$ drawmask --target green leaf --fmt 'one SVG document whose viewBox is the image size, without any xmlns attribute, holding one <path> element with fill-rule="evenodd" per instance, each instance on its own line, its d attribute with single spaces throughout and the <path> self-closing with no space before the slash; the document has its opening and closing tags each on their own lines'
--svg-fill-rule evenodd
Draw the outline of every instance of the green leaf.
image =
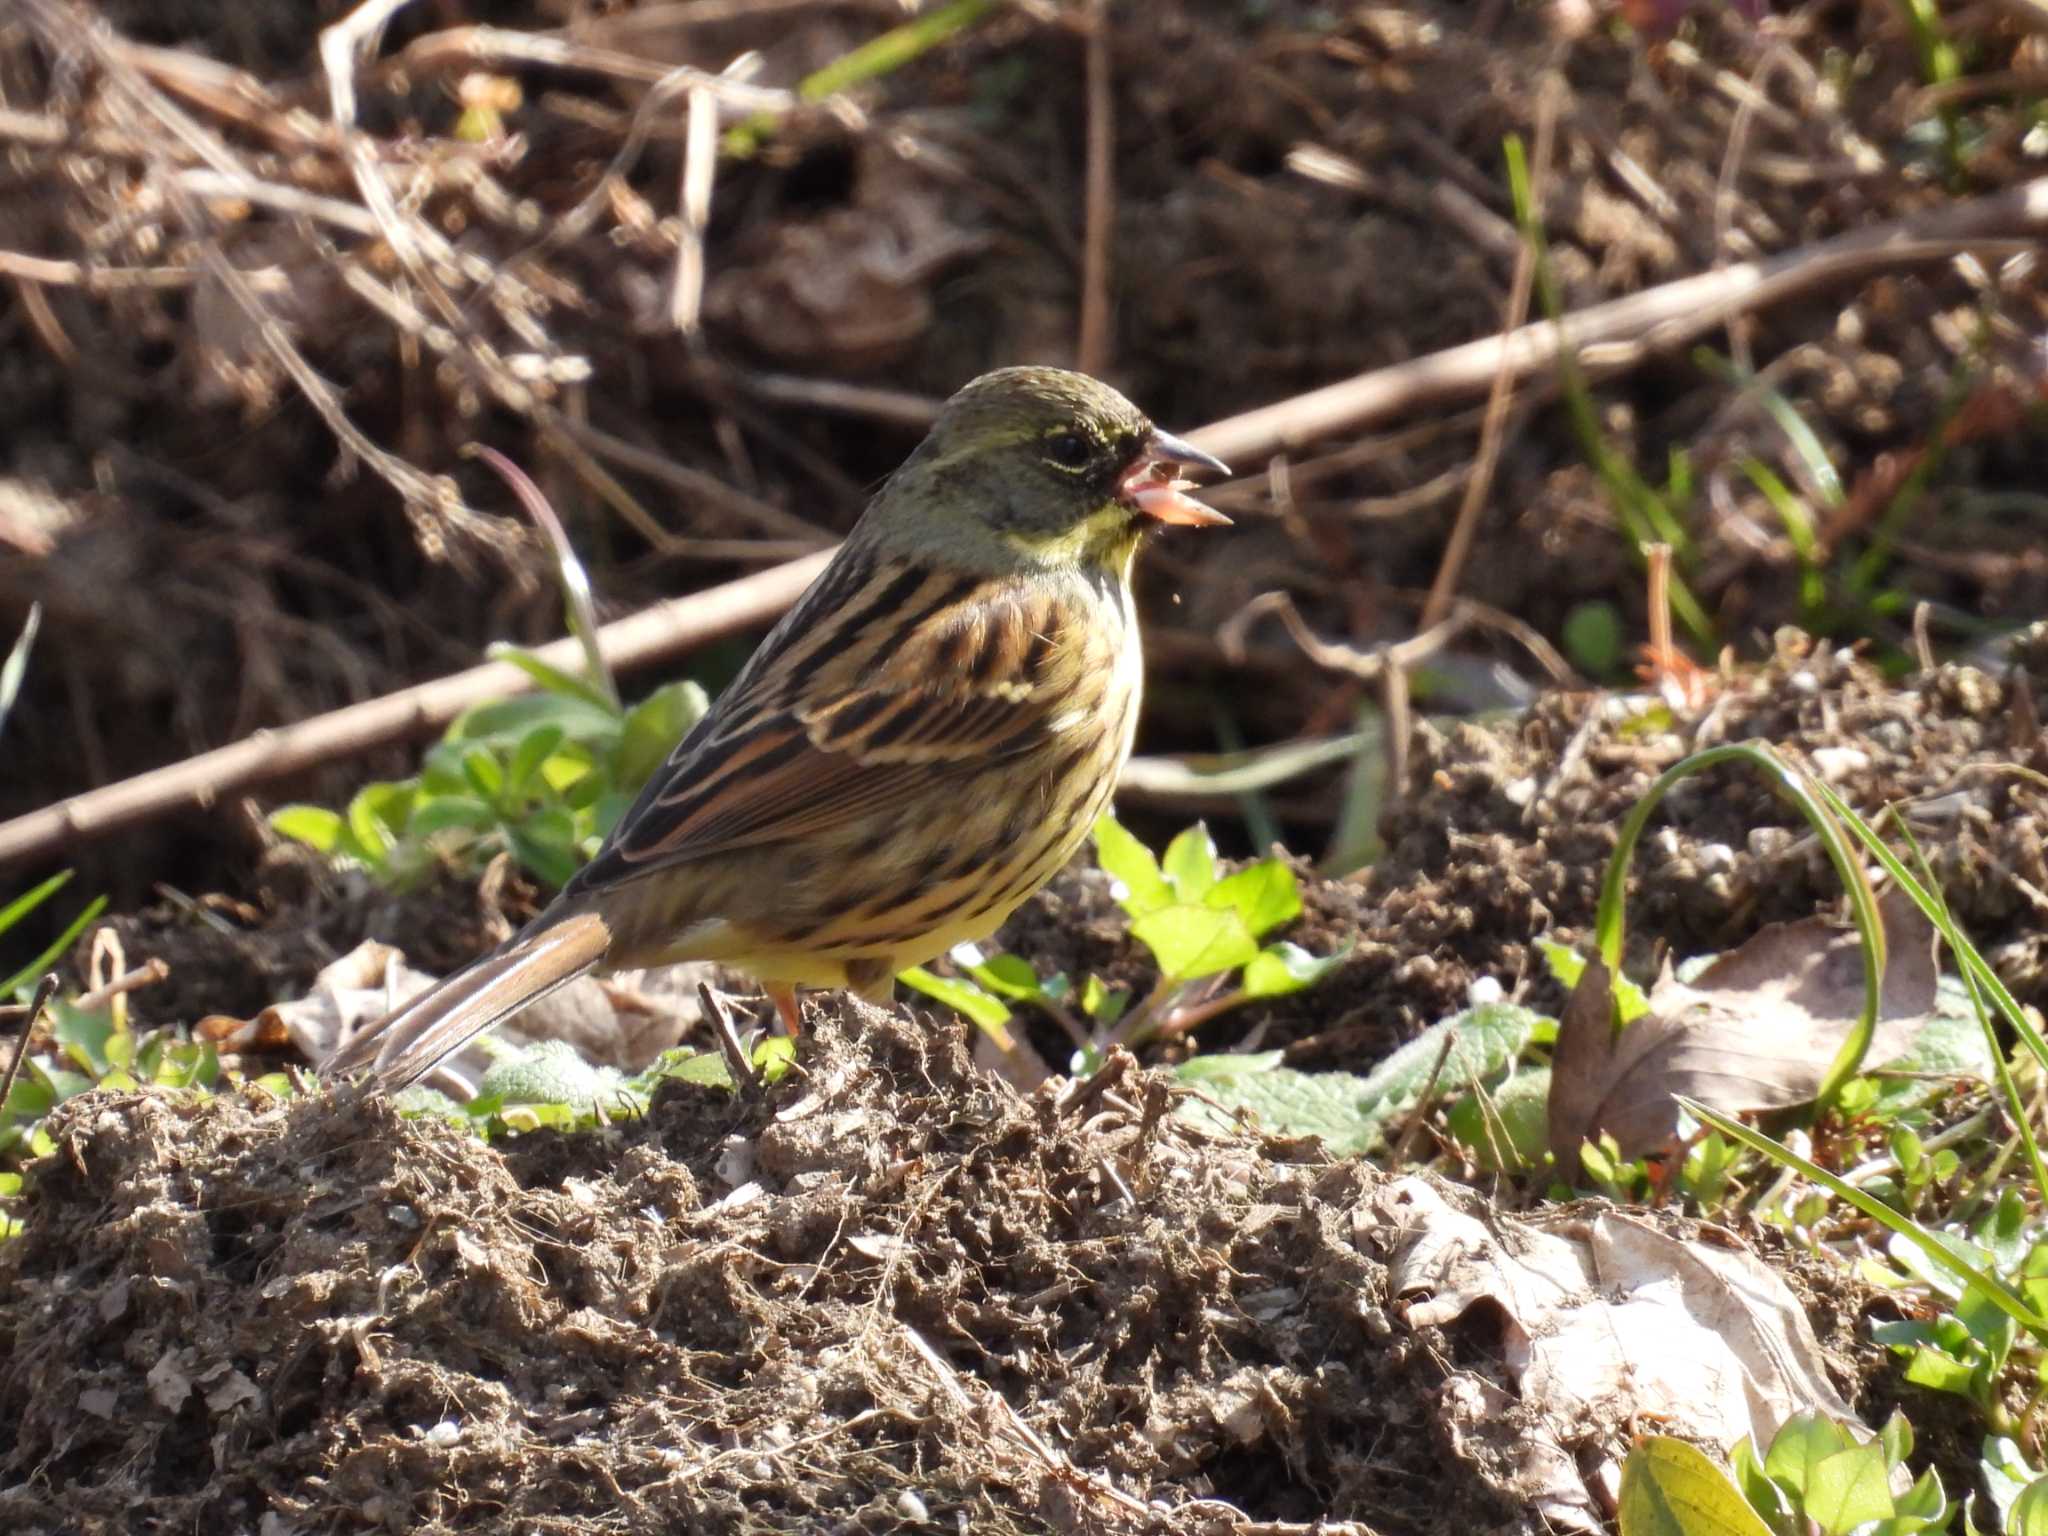
<svg viewBox="0 0 2048 1536">
<path fill-rule="evenodd" d="M 1197 821 L 1170 841 L 1162 860 L 1162 870 L 1176 897 L 1183 902 L 1199 902 L 1215 882 L 1216 849 L 1205 823 Z"/>
<path fill-rule="evenodd" d="M 610 700 L 602 688 L 582 677 L 571 674 L 553 666 L 535 653 L 510 644 L 500 643 L 488 647 L 487 654 L 490 659 L 504 661 L 523 671 L 547 693 L 579 700 L 609 716 L 615 715 Z"/>
<path fill-rule="evenodd" d="M 1563 622 L 1561 637 L 1566 653 L 1583 673 L 1596 678 L 1609 675 L 1619 666 L 1625 645 L 1625 630 L 1620 616 L 1614 605 L 1602 599 L 1581 603 L 1569 610 Z"/>
<path fill-rule="evenodd" d="M 42 952 L 15 973 L 0 980 L 0 997 L 12 996 L 41 977 L 58 958 L 67 952 L 85 928 L 105 910 L 109 899 L 103 894 L 92 900 Z M 69 871 L 60 876 L 51 878 L 59 883 L 69 878 Z M 4 932 L 4 925 L 0 925 L 0 932 Z"/>
<path fill-rule="evenodd" d="M 1520 1171 L 1541 1165 L 1547 1146 L 1550 1067 L 1524 1067 L 1490 1096 L 1491 1114 L 1477 1091 L 1468 1092 L 1453 1105 L 1446 1116 L 1448 1130 L 1486 1171 Z"/>
<path fill-rule="evenodd" d="M 1113 817 L 1105 816 L 1097 823 L 1093 833 L 1099 866 L 1124 888 L 1117 899 L 1126 912 L 1136 917 L 1170 904 L 1174 896 L 1152 851 L 1125 829 Z"/>
<path fill-rule="evenodd" d="M 1780 1428 L 1765 1457 L 1765 1472 L 1775 1481 L 1789 1489 L 1803 1502 L 1813 1468 L 1826 1458 L 1850 1447 L 1850 1437 L 1843 1427 L 1817 1413 L 1805 1412 L 1791 1416 Z"/>
<path fill-rule="evenodd" d="M 1553 977 L 1568 991 L 1577 985 L 1585 965 L 1585 958 L 1570 947 L 1549 939 L 1537 939 L 1535 946 Z M 1611 983 L 1618 1015 L 1624 1025 L 1648 1013 L 1648 999 L 1639 985 L 1616 973 Z"/>
<path fill-rule="evenodd" d="M 613 766 L 613 779 L 624 791 L 637 792 L 708 709 L 706 691 L 694 682 L 680 681 L 659 689 L 628 711 L 621 729 Z"/>
<path fill-rule="evenodd" d="M 1086 979 L 1081 992 L 1081 1007 L 1087 1016 L 1105 1027 L 1112 1026 L 1120 1019 L 1131 1001 L 1131 992 L 1126 988 L 1111 988 L 1092 972 Z"/>
<path fill-rule="evenodd" d="M 424 799 L 414 811 L 407 828 L 408 838 L 423 840 L 451 830 L 482 832 L 498 825 L 498 814 L 490 805 L 479 799 L 464 795 L 442 795 Z"/>
<path fill-rule="evenodd" d="M 1618 1506 L 1618 1523 L 1621 1536 L 1772 1536 L 1769 1529 L 1725 1474 L 1697 1447 L 1673 1437 L 1651 1436 L 1638 1441 L 1624 1462 Z"/>
<path fill-rule="evenodd" d="M 462 748 L 480 744 L 510 753 L 530 730 L 550 722 L 560 726 L 571 740 L 606 744 L 615 740 L 622 722 L 609 708 L 581 698 L 549 694 L 525 694 L 473 706 L 452 723 L 444 737 L 444 744 L 455 744 Z"/>
<path fill-rule="evenodd" d="M 984 1030 L 1001 1029 L 1011 1018 L 1009 1007 L 968 979 L 941 976 L 915 965 L 898 973 L 897 980 L 955 1010 Z"/>
<path fill-rule="evenodd" d="M 1930 1469 L 1913 1483 L 1907 1494 L 1896 1501 L 1897 1516 L 1924 1523 L 1919 1528 L 1930 1528 L 1944 1523 L 1949 1510 L 1949 1503 L 1937 1475 Z M 1885 1456 L 1889 1465 L 1903 1465 L 1905 1454 L 1894 1456 L 1888 1443 Z"/>
<path fill-rule="evenodd" d="M 2013 1502 L 2006 1515 L 2005 1530 L 2008 1536 L 2048 1536 L 2048 1478 L 2039 1478 L 2027 1485 Z"/>
<path fill-rule="evenodd" d="M 497 805 L 505 805 L 506 776 L 504 766 L 492 750 L 483 746 L 472 746 L 461 755 L 461 768 L 466 782 L 477 797 Z"/>
<path fill-rule="evenodd" d="M 288 804 L 272 812 L 268 818 L 270 826 L 281 835 L 300 842 L 325 855 L 332 855 L 341 850 L 347 834 L 347 827 L 341 816 L 330 809 L 308 804 Z"/>
<path fill-rule="evenodd" d="M 1258 954 L 1259 946 L 1236 911 L 1175 903 L 1135 917 L 1130 926 L 1131 936 L 1148 947 L 1165 976 L 1176 981 L 1192 980 L 1242 967 Z"/>
<path fill-rule="evenodd" d="M 1291 869 L 1279 860 L 1267 859 L 1239 871 L 1214 884 L 1202 897 L 1204 905 L 1235 909 L 1255 938 L 1262 938 L 1266 933 L 1298 916 L 1302 909 L 1296 877 Z"/>
<path fill-rule="evenodd" d="M 1790 1515 L 1782 1490 L 1764 1473 L 1749 1436 L 1745 1435 L 1736 1444 L 1730 1453 L 1730 1469 L 1735 1483 L 1752 1509 L 1774 1527 L 1783 1529 Z"/>
<path fill-rule="evenodd" d="M 1352 943 L 1348 939 L 1343 948 L 1328 957 L 1316 957 L 1293 943 L 1284 941 L 1267 947 L 1246 964 L 1241 988 L 1247 997 L 1255 999 L 1284 996 L 1312 987 L 1338 968 L 1349 955 Z"/>
<path fill-rule="evenodd" d="M 65 870 L 49 877 L 27 892 L 0 907 L 0 936 L 4 934 L 70 881 L 74 872 Z"/>
<path fill-rule="evenodd" d="M 564 1040 L 546 1040 L 532 1044 L 515 1055 L 492 1064 L 479 1083 L 477 1098 L 471 1105 L 472 1113 L 488 1101 L 491 1112 L 508 1105 L 587 1105 L 607 1090 L 621 1086 L 620 1074 L 593 1065 Z"/>
<path fill-rule="evenodd" d="M 1892 1516 L 1896 1510 L 1888 1487 L 1888 1471 L 1881 1443 L 1869 1442 L 1826 1456 L 1809 1468 L 1803 1508 L 1808 1519 L 1815 1521 L 1828 1536 L 1843 1536 L 1860 1525 Z"/>
<path fill-rule="evenodd" d="M 395 782 L 374 782 L 365 786 L 351 799 L 347 812 L 347 827 L 365 861 L 379 868 L 388 866 L 391 854 L 408 821 L 415 790 L 411 784 Z"/>
<path fill-rule="evenodd" d="M 48 1113 L 58 1103 L 58 1096 L 47 1076 L 38 1070 L 38 1064 L 32 1056 L 24 1065 L 24 1070 L 17 1078 L 0 1113 L 8 1119 L 35 1120 Z"/>
<path fill-rule="evenodd" d="M 1505 1072 L 1526 1047 L 1540 1017 L 1531 1010 L 1513 1003 L 1491 1003 L 1445 1018 L 1391 1053 L 1365 1079 L 1367 1095 L 1376 1113 L 1389 1116 L 1413 1106 L 1434 1074 L 1437 1094 L 1453 1095 Z"/>
<path fill-rule="evenodd" d="M 1175 1071 L 1176 1078 L 1185 1083 L 1205 1085 L 1268 1073 L 1278 1067 L 1285 1055 L 1285 1051 L 1276 1049 L 1262 1052 L 1239 1052 L 1192 1056 L 1181 1063 Z"/>
<path fill-rule="evenodd" d="M 565 884 L 584 862 L 573 814 L 561 807 L 551 807 L 537 812 L 515 826 L 508 828 L 508 836 L 515 854 L 523 864 L 541 880 L 555 887 Z"/>
<path fill-rule="evenodd" d="M 1346 1073 L 1306 1073 L 1278 1066 L 1280 1051 L 1244 1055 L 1196 1056 L 1181 1064 L 1175 1074 L 1182 1082 L 1197 1086 L 1225 1109 L 1248 1110 L 1267 1131 L 1278 1135 L 1320 1137 L 1333 1156 L 1349 1156 L 1367 1151 L 1379 1136 L 1380 1122 L 1365 1109 L 1363 1080 Z M 1232 1119 L 1201 1099 L 1188 1099 L 1178 1112 L 1191 1123 L 1214 1132 L 1231 1128 Z"/>
<path fill-rule="evenodd" d="M 515 752 L 504 782 L 504 794 L 515 800 L 526 796 L 536 775 L 562 744 L 566 735 L 560 724 L 545 724 L 537 727 L 522 738 Z"/>
<path fill-rule="evenodd" d="M 63 999 L 53 999 L 49 1007 L 53 1038 L 62 1047 L 64 1054 L 79 1070 L 95 1076 L 103 1075 L 111 1065 L 127 1065 L 112 1062 L 108 1053 L 109 1043 L 117 1033 L 111 1007 L 91 1012 L 81 1010 Z"/>
<path fill-rule="evenodd" d="M 967 972 L 979 985 L 992 994 L 1015 1001 L 1034 1002 L 1045 1000 L 1049 995 L 1044 984 L 1029 963 L 1020 956 L 1004 953 L 968 967 Z"/>
</svg>

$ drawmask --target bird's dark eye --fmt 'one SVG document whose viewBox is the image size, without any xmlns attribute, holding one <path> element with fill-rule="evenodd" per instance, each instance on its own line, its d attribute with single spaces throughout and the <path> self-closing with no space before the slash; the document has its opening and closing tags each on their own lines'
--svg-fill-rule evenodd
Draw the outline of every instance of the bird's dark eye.
<svg viewBox="0 0 2048 1536">
<path fill-rule="evenodd" d="M 1092 447 L 1088 440 L 1078 432 L 1060 431 L 1047 438 L 1044 445 L 1047 457 L 1062 468 L 1077 469 L 1085 467 L 1092 459 Z"/>
</svg>

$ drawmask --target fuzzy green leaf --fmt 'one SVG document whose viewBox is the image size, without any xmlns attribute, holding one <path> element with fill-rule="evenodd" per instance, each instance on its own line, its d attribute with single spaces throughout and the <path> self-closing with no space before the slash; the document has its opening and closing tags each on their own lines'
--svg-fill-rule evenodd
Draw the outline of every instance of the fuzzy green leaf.
<svg viewBox="0 0 2048 1536">
<path fill-rule="evenodd" d="M 1247 1110 L 1266 1131 L 1279 1135 L 1320 1138 L 1335 1157 L 1366 1152 L 1378 1138 L 1381 1124 L 1366 1108 L 1363 1079 L 1344 1073 L 1306 1073 L 1278 1066 L 1279 1051 L 1252 1055 L 1195 1057 L 1182 1064 L 1176 1075 L 1184 1082 L 1200 1086 L 1202 1093 L 1225 1108 Z M 1229 1128 L 1230 1118 L 1201 1099 L 1190 1099 L 1179 1112 L 1192 1123 L 1214 1131 Z"/>
<path fill-rule="evenodd" d="M 1882 1444 L 1874 1440 L 1825 1457 L 1809 1468 L 1803 1507 L 1806 1515 L 1828 1536 L 1843 1536 L 1860 1525 L 1892 1516 L 1896 1510 L 1888 1487 L 1888 1473 Z"/>
</svg>

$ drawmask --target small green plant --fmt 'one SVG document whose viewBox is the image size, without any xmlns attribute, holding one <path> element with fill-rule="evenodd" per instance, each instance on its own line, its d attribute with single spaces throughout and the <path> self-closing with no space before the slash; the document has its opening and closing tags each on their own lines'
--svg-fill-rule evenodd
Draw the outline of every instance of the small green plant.
<svg viewBox="0 0 2048 1536">
<path fill-rule="evenodd" d="M 1348 951 L 1320 958 L 1292 943 L 1265 940 L 1302 911 L 1297 878 L 1285 862 L 1271 857 L 1230 874 L 1219 874 L 1215 847 L 1205 826 L 1199 823 L 1176 836 L 1160 858 L 1112 817 L 1104 817 L 1094 830 L 1098 861 L 1113 882 L 1113 894 L 1130 921 L 1130 934 L 1150 952 L 1158 969 L 1157 981 L 1141 1000 L 1090 975 L 1078 989 L 1063 975 L 1041 977 L 1020 957 L 1002 954 L 986 960 L 976 951 L 959 955 L 961 975 L 946 978 L 919 966 L 901 974 L 904 983 L 960 1011 L 988 1032 L 1004 1032 L 1013 1002 L 1037 1006 L 1064 1024 L 1077 1046 L 1076 1070 L 1093 1070 L 1109 1046 L 1182 1035 L 1235 1007 L 1304 990 L 1330 974 Z"/>
<path fill-rule="evenodd" d="M 147 1084 L 175 1088 L 211 1088 L 220 1073 L 215 1049 L 168 1028 L 138 1033 L 131 1023 L 125 995 L 117 991 L 83 1006 L 80 999 L 55 995 L 55 978 L 41 979 L 107 905 L 101 896 L 86 905 L 43 952 L 0 983 L 0 1022 L 25 1043 L 38 1003 L 50 1024 L 50 1047 L 39 1054 L 25 1054 L 13 1073 L 0 1110 L 0 1160 L 20 1161 L 52 1150 L 42 1123 L 59 1103 L 95 1088 L 131 1088 Z M 53 898 L 72 878 L 68 870 L 51 877 L 0 909 L 0 938 Z M 11 1232 L 11 1223 L 0 1217 L 0 1234 Z M 288 1087 L 280 1076 L 273 1085 L 282 1092 Z M 0 1197 L 17 1191 L 16 1187 L 0 1187 Z"/>
<path fill-rule="evenodd" d="M 55 1049 L 45 1058 L 29 1055 L 0 1112 L 0 1158 L 25 1160 L 54 1150 L 43 1123 L 58 1105 L 92 1089 L 133 1089 L 145 1086 L 212 1091 L 221 1076 L 216 1048 L 169 1028 L 136 1032 L 122 996 L 118 995 L 93 1008 L 81 1008 L 72 1000 L 52 999 L 47 1006 Z M 292 1089 L 282 1073 L 260 1079 L 263 1085 L 281 1096 Z"/>
<path fill-rule="evenodd" d="M 643 1070 L 631 1075 L 590 1063 L 566 1042 L 550 1039 L 517 1049 L 498 1045 L 502 1055 L 483 1075 L 473 1098 L 461 1103 L 427 1087 L 410 1087 L 398 1097 L 402 1113 L 438 1115 L 470 1129 L 486 1140 L 541 1128 L 577 1131 L 643 1115 L 661 1082 L 672 1079 L 714 1088 L 733 1088 L 732 1073 L 719 1052 L 666 1051 Z M 794 1040 L 778 1037 L 755 1037 L 742 1045 L 752 1070 L 762 1083 L 776 1082 L 794 1061 Z"/>
<path fill-rule="evenodd" d="M 1622 889 L 1627 862 L 1657 800 L 1672 785 L 1714 763 L 1742 762 L 1765 773 L 1807 817 L 1845 882 L 1863 946 L 1865 1007 L 1829 1069 L 1816 1100 L 1812 1128 L 1776 1140 L 1721 1109 L 1681 1096 L 1691 1126 L 1721 1139 L 1696 1170 L 1701 1179 L 1724 1187 L 1742 1181 L 1756 1218 L 1787 1227 L 1818 1253 L 1829 1252 L 1816 1233 L 1830 1222 L 1871 1223 L 1886 1235 L 1881 1256 L 1860 1261 L 1863 1277 L 1914 1299 L 1913 1317 L 1879 1326 L 1877 1337 L 1904 1358 L 1909 1381 L 1971 1401 L 1995 1437 L 2020 1434 L 2048 1403 L 2048 1235 L 2036 1214 L 2047 1180 L 2028 1102 L 2048 1062 L 2048 1041 L 1956 923 L 1901 819 L 1889 817 L 1890 828 L 1919 864 L 1919 873 L 1827 785 L 1792 769 L 1766 747 L 1743 745 L 1708 749 L 1665 772 L 1624 823 L 1605 881 L 1594 930 L 1604 964 L 1615 966 L 1623 945 Z M 1929 1023 L 1891 1082 L 1862 1071 L 1882 984 L 1887 942 L 1858 854 L 1871 858 L 1940 936 L 1955 967 Z M 1943 1130 L 1933 1130 L 1929 1114 L 1942 1100 L 1928 1080 L 1948 1075 L 1967 1041 L 1993 1088 L 2011 1135 L 1995 1146 L 1983 1135 L 1994 1115 L 1982 1108 Z M 1636 1172 L 1596 1153 L 1586 1164 L 1595 1175 L 1631 1179 Z M 1845 1174 L 1829 1164 L 1868 1145 L 1884 1153 Z M 1736 1155 L 1776 1165 L 1776 1181 L 1758 1180 Z M 1957 1144 L 1973 1144 L 1974 1172 Z M 2019 1042 L 2009 1057 L 1999 1029 Z"/>
<path fill-rule="evenodd" d="M 540 685 L 537 692 L 475 706 L 457 718 L 411 779 L 365 785 L 342 812 L 305 804 L 284 805 L 270 816 L 276 830 L 388 885 L 403 887 L 444 864 L 473 874 L 500 851 L 509 851 L 525 869 L 550 886 L 560 886 L 589 858 L 636 793 L 708 705 L 703 689 L 689 681 L 668 684 L 629 709 L 614 702 L 604 690 L 515 648 L 499 648 L 496 654 L 518 666 Z"/>
</svg>

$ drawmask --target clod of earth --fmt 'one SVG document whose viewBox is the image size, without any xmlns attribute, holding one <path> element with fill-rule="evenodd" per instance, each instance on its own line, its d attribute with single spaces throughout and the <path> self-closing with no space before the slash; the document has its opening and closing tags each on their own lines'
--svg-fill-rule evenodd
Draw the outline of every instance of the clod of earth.
<svg viewBox="0 0 2048 1536">
<path fill-rule="evenodd" d="M 563 1525 L 645 1531 L 798 1531 L 899 1522 L 915 1507 L 934 1528 L 1226 1531 L 1237 1516 L 1413 1533 L 1532 1529 L 1525 1467 L 1460 1430 L 1455 1404 L 1508 1391 L 1497 1313 L 1446 1298 L 1438 1321 L 1406 1321 L 1387 1269 L 1409 1240 L 1395 1186 L 1365 1165 L 1288 1160 L 1288 1149 L 1244 1134 L 1202 1134 L 1168 1112 L 1166 1080 L 1145 1075 L 1074 1124 L 1046 1093 L 1024 1100 L 972 1069 L 964 1031 L 851 1005 L 825 1018 L 798 1071 L 751 1099 L 675 1084 L 644 1119 L 579 1137 L 542 1133 L 487 1145 L 430 1118 L 403 1120 L 377 1098 L 88 1096 L 63 1108 L 22 1236 L 0 1249 L 0 1414 L 16 1431 L 0 1462 L 0 1518 L 11 1530 L 254 1527 L 269 1513 L 301 1529 L 431 1532 Z M 1432 1189 L 1430 1198 L 1510 1250 L 1519 1242 L 1471 1193 Z M 1573 1439 L 1619 1445 L 1627 1426 L 1590 1416 Z"/>
</svg>

